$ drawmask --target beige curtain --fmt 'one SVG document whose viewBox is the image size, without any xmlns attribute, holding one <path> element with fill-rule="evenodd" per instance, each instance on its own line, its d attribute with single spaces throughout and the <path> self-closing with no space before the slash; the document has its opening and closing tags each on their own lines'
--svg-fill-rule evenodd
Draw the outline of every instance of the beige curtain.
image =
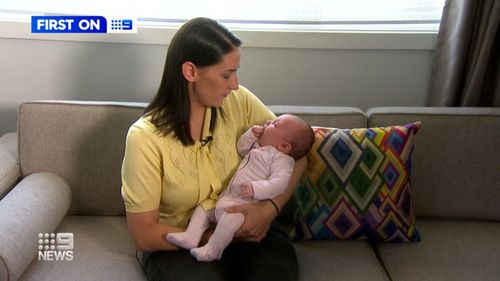
<svg viewBox="0 0 500 281">
<path fill-rule="evenodd" d="M 500 72 L 499 68 L 500 38 L 499 30 L 500 18 L 500 0 L 447 0 L 445 4 L 437 41 L 437 46 L 432 69 L 427 106 L 489 106 L 500 107 Z"/>
</svg>

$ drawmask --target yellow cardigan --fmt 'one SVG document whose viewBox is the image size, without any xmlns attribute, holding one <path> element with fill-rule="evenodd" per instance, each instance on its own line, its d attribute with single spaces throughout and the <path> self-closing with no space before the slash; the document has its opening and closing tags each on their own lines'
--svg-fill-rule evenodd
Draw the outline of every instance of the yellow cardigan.
<svg viewBox="0 0 500 281">
<path fill-rule="evenodd" d="M 194 145 L 185 147 L 171 134 L 163 138 L 149 119 L 142 117 L 133 124 L 128 131 L 125 153 L 122 165 L 122 195 L 127 212 L 134 213 L 144 212 L 159 209 L 161 222 L 169 225 L 185 227 L 196 205 L 200 204 L 206 209 L 214 208 L 218 196 L 226 186 L 236 170 L 241 159 L 237 151 L 236 145 L 239 138 L 249 127 L 258 124 L 263 124 L 266 120 L 277 118 L 274 114 L 266 108 L 262 102 L 246 88 L 240 86 L 238 90 L 232 92 L 224 101 L 221 107 L 224 113 L 223 117 L 219 110 L 217 121 L 217 125 L 212 135 L 209 131 L 210 117 L 211 108 L 206 109 L 201 139 L 206 139 L 211 135 L 212 139 L 206 146 L 196 140 Z"/>
</svg>

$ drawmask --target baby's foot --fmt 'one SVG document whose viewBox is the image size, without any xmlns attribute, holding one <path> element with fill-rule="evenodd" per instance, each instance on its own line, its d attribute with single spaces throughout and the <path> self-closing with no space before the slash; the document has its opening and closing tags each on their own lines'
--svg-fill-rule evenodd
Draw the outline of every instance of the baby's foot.
<svg viewBox="0 0 500 281">
<path fill-rule="evenodd" d="M 205 262 L 210 262 L 215 260 L 219 260 L 222 256 L 222 249 L 217 249 L 213 248 L 210 244 L 206 244 L 205 246 L 197 248 L 192 248 L 190 251 L 191 255 L 197 259 L 198 261 Z"/>
<path fill-rule="evenodd" d="M 198 246 L 199 241 L 191 236 L 187 235 L 187 233 L 185 232 L 181 232 L 177 233 L 172 233 L 168 234 L 166 238 L 168 242 L 177 246 L 188 250 L 194 248 Z"/>
</svg>

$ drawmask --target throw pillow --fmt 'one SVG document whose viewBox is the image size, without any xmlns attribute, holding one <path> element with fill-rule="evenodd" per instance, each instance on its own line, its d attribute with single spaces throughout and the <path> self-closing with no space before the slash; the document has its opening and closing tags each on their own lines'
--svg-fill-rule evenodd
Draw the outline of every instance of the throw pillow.
<svg viewBox="0 0 500 281">
<path fill-rule="evenodd" d="M 411 170 L 411 158 L 415 135 L 420 127 L 420 121 L 402 126 L 350 129 L 314 128 L 315 141 L 308 155 L 308 165 L 295 193 L 295 239 L 356 239 L 365 238 L 376 241 L 404 242 L 420 240 L 420 234 L 415 225 L 415 219 L 412 203 L 412 188 L 410 180 Z"/>
</svg>

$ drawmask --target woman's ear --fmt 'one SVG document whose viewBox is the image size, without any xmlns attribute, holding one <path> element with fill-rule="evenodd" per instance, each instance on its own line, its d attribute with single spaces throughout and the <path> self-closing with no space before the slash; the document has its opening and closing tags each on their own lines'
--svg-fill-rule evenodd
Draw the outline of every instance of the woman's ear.
<svg viewBox="0 0 500 281">
<path fill-rule="evenodd" d="M 278 150 L 285 154 L 289 155 L 291 152 L 293 147 L 292 144 L 291 144 L 287 142 L 283 142 L 278 145 Z"/>
<path fill-rule="evenodd" d="M 197 69 L 195 65 L 191 62 L 189 61 L 182 63 L 182 72 L 185 79 L 189 82 L 193 82 L 196 80 L 197 76 Z"/>
</svg>

